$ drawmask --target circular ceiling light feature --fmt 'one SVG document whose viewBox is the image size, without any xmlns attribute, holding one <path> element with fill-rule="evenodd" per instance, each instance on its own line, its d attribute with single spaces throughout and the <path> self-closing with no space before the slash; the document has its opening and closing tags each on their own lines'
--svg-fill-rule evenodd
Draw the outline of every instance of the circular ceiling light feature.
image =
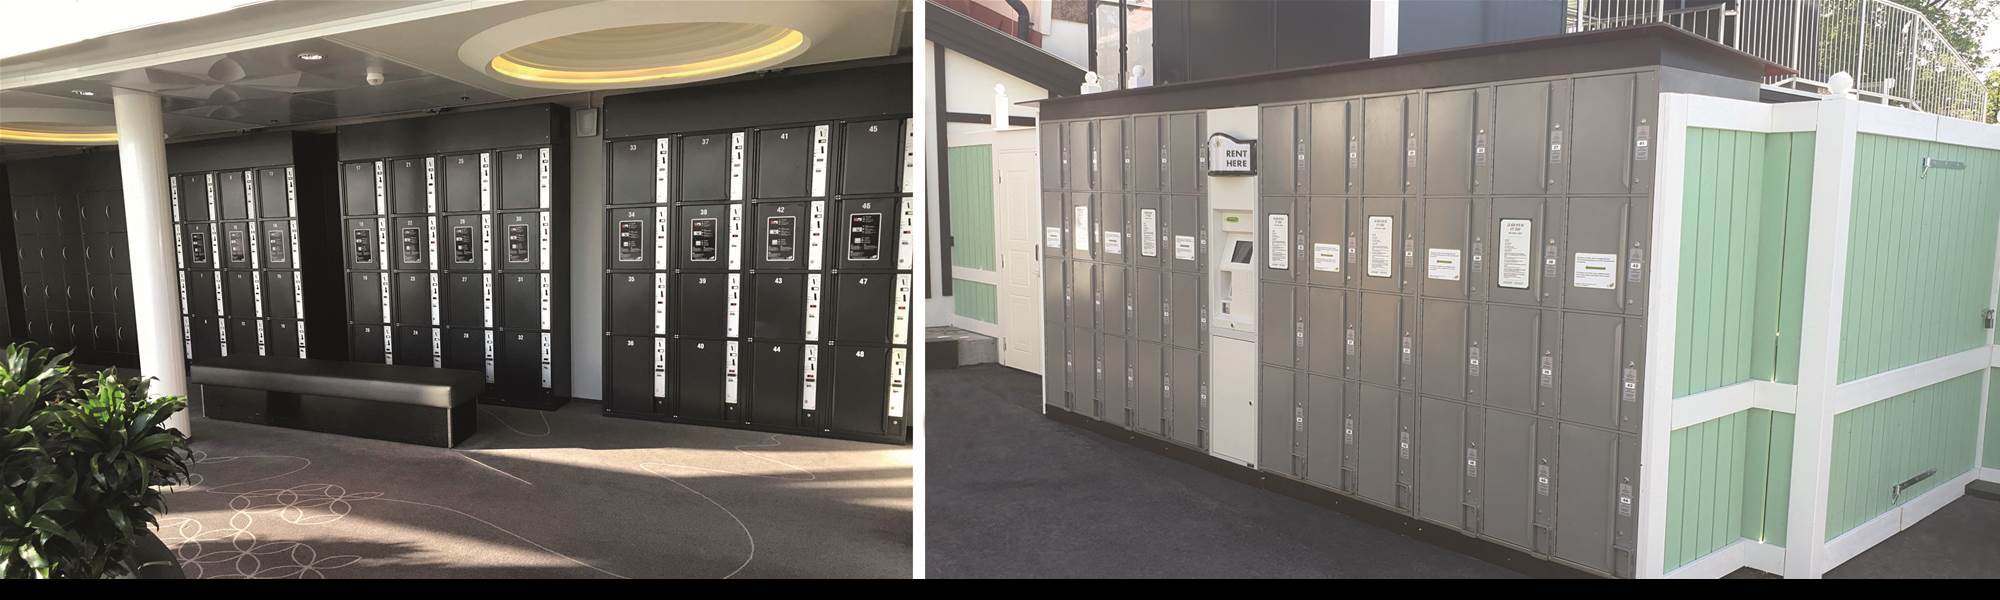
<svg viewBox="0 0 2000 600">
<path fill-rule="evenodd" d="M 309 61 L 318 61 L 324 58 L 320 53 L 312 52 L 303 52 L 298 54 L 298 59 Z"/>
<path fill-rule="evenodd" d="M 492 73 L 520 82 L 563 87 L 627 87 L 696 81 L 753 71 L 792 58 L 809 46 L 804 33 L 787 27 L 749 23 L 695 22 L 628 26 L 570 34 L 517 47 L 493 57 L 487 64 Z"/>
</svg>

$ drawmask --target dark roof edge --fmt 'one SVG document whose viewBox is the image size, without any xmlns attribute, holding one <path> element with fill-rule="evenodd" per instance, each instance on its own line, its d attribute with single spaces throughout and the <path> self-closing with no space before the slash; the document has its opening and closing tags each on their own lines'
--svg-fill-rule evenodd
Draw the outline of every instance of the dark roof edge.
<svg viewBox="0 0 2000 600">
<path fill-rule="evenodd" d="M 926 1 L 926 39 L 1041 87 L 1052 97 L 1076 95 L 1084 78 L 1085 71 L 1043 50 L 988 26 L 952 9 Z"/>
</svg>

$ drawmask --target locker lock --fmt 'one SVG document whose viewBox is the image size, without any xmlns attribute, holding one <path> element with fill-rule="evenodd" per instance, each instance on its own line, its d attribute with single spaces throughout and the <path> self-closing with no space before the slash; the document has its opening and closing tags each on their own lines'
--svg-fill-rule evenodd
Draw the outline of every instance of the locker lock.
<svg viewBox="0 0 2000 600">
<path fill-rule="evenodd" d="M 1990 308 L 1984 311 L 1984 327 L 1989 330 L 1994 329 L 1995 323 L 1995 310 Z"/>
</svg>

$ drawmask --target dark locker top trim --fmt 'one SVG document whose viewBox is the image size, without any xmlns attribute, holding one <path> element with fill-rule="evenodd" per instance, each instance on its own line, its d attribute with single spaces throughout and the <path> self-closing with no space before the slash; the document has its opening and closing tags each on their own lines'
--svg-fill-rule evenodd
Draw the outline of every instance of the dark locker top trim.
<svg viewBox="0 0 2000 600">
<path fill-rule="evenodd" d="M 294 153 L 295 144 L 326 136 L 302 132 L 268 132 L 254 135 L 169 144 L 166 149 L 168 174 L 180 174 L 213 171 L 227 171 L 286 166 L 298 164 Z"/>
<path fill-rule="evenodd" d="M 420 155 L 488 151 L 504 148 L 543 146 L 566 141 L 568 110 L 556 104 L 547 103 L 494 109 L 449 113 L 337 127 L 340 162 Z"/>
<path fill-rule="evenodd" d="M 604 140 L 703 131 L 742 130 L 765 127 L 775 123 L 808 123 L 841 120 L 865 120 L 882 116 L 898 116 L 910 114 L 912 66 L 905 57 L 897 63 L 797 74 L 778 74 L 744 81 L 683 87 L 606 97 L 603 106 Z"/>
</svg>

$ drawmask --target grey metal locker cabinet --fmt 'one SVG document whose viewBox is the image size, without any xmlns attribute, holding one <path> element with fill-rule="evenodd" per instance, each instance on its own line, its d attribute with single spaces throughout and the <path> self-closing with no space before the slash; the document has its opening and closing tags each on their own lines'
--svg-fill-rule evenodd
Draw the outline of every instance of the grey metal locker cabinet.
<svg viewBox="0 0 2000 600">
<path fill-rule="evenodd" d="M 605 408 L 610 411 L 628 413 L 651 413 L 655 411 L 655 391 L 653 378 L 655 353 L 652 337 L 611 336 L 608 343 L 607 360 L 611 368 L 610 372 L 623 375 L 606 378 L 608 393 L 605 399 Z"/>
<path fill-rule="evenodd" d="M 1096 348 L 1096 335 L 1091 330 L 1071 327 L 1066 338 L 1070 344 L 1067 382 L 1069 386 L 1069 403 L 1067 408 L 1078 415 L 1089 416 L 1094 415 L 1097 396 L 1096 392 L 1100 357 Z"/>
<path fill-rule="evenodd" d="M 1620 457 L 1620 436 L 1613 432 L 1563 422 L 1560 426 L 1559 457 L 1555 515 L 1554 554 L 1559 558 L 1602 573 L 1613 572 L 1613 542 L 1615 538 Z"/>
<path fill-rule="evenodd" d="M 1535 533 L 1533 526 L 1536 501 L 1536 471 L 1538 440 L 1537 422 L 1534 417 L 1501 410 L 1484 410 L 1482 429 L 1483 446 L 1479 451 L 1480 509 L 1480 526 L 1477 532 L 1487 538 L 1526 550 L 1536 550 Z"/>
<path fill-rule="evenodd" d="M 1126 120 L 1122 118 L 1098 119 L 1094 124 L 1098 136 L 1096 150 L 1098 155 L 1096 168 L 1099 179 L 1096 189 L 1108 191 L 1123 191 L 1127 189 L 1129 174 L 1132 167 L 1131 156 L 1126 141 Z"/>
<path fill-rule="evenodd" d="M 732 135 L 727 133 L 681 136 L 679 150 L 680 170 L 678 180 L 679 202 L 708 202 L 729 200 L 732 174 Z"/>
<path fill-rule="evenodd" d="M 384 323 L 383 313 L 385 294 L 383 278 L 387 274 L 372 272 L 355 272 L 349 274 L 349 291 L 350 321 L 356 323 Z"/>
<path fill-rule="evenodd" d="M 431 246 L 428 239 L 428 230 L 429 224 L 426 217 L 400 217 L 393 219 L 392 250 L 394 254 L 393 266 L 397 269 L 421 270 L 429 267 Z"/>
<path fill-rule="evenodd" d="M 1486 306 L 1445 300 L 1423 299 L 1420 315 L 1422 321 L 1419 340 L 1423 351 L 1418 359 L 1417 372 L 1420 378 L 1418 389 L 1422 394 L 1459 401 L 1477 400 L 1473 385 L 1474 361 L 1483 359 L 1483 349 L 1480 345 L 1485 329 Z"/>
<path fill-rule="evenodd" d="M 444 212 L 471 212 L 485 209 L 486 195 L 489 191 L 481 188 L 491 186 L 490 173 L 483 175 L 481 161 L 484 154 L 463 154 L 439 158 L 437 162 L 441 165 L 443 208 Z"/>
<path fill-rule="evenodd" d="M 267 338 L 267 354 L 273 356 L 304 358 L 300 353 L 298 334 L 298 323 L 293 320 L 270 320 L 266 322 Z"/>
<path fill-rule="evenodd" d="M 223 246 L 222 258 L 225 268 L 252 268 L 255 262 L 253 258 L 255 234 L 249 222 L 227 222 L 222 224 Z"/>
<path fill-rule="evenodd" d="M 1307 396 L 1304 377 L 1289 370 L 1266 365 L 1262 367 L 1258 400 L 1258 467 L 1262 470 L 1294 478 L 1300 475 L 1296 465 L 1294 430 L 1301 411 L 1298 402 Z"/>
<path fill-rule="evenodd" d="M 607 269 L 619 270 L 626 269 L 652 270 L 662 263 L 658 261 L 656 254 L 660 242 L 656 210 L 666 210 L 662 208 L 646 207 L 619 207 L 610 210 L 606 224 L 607 234 L 606 255 L 603 263 Z M 478 263 L 475 256 L 471 263 Z"/>
<path fill-rule="evenodd" d="M 1132 302 L 1130 313 L 1131 320 L 1130 327 L 1136 340 L 1144 342 L 1160 342 L 1164 340 L 1163 293 L 1163 272 L 1148 269 L 1130 269 L 1130 287 Z"/>
<path fill-rule="evenodd" d="M 1049 258 L 1043 260 L 1041 279 L 1043 286 L 1043 310 L 1045 329 L 1061 327 L 1067 323 L 1066 313 L 1068 288 L 1067 261 L 1060 259 Z"/>
<path fill-rule="evenodd" d="M 1350 205 L 1349 199 L 1340 197 L 1313 197 L 1305 200 L 1305 243 L 1302 251 L 1292 259 L 1300 263 L 1296 268 L 1309 283 L 1320 286 L 1350 287 L 1354 269 L 1354 259 L 1357 251 L 1354 234 L 1348 228 Z"/>
<path fill-rule="evenodd" d="M 1202 218 L 1205 211 L 1205 199 L 1195 196 L 1165 196 L 1167 219 L 1167 235 L 1162 239 L 1160 251 L 1169 255 L 1167 260 L 1170 270 L 1179 272 L 1202 273 L 1206 264 L 1205 247 L 1205 223 Z"/>
<path fill-rule="evenodd" d="M 607 198 L 607 203 L 613 205 L 665 203 L 670 199 L 658 197 L 657 185 L 659 181 L 658 161 L 659 149 L 655 139 L 643 139 L 611 142 L 607 145 L 610 168 Z"/>
<path fill-rule="evenodd" d="M 896 266 L 900 232 L 899 218 L 902 200 L 895 198 L 851 198 L 838 202 L 846 233 L 843 237 L 838 263 L 840 269 L 891 269 Z"/>
<path fill-rule="evenodd" d="M 1042 371 L 1044 402 L 1047 406 L 1065 408 L 1069 405 L 1068 394 L 1069 387 L 1068 366 L 1069 362 L 1067 333 L 1068 328 L 1059 323 L 1046 325 L 1043 333 L 1044 343 L 1044 365 Z"/>
<path fill-rule="evenodd" d="M 497 231 L 494 250 L 496 268 L 504 270 L 543 270 L 548 268 L 544 252 L 547 242 L 542 238 L 548 229 L 547 212 L 527 212 L 499 213 L 494 216 Z"/>
<path fill-rule="evenodd" d="M 1259 270 L 1261 280 L 1268 282 L 1282 282 L 1289 283 L 1295 280 L 1300 269 L 1297 262 L 1301 257 L 1295 246 L 1303 231 L 1300 216 L 1294 211 L 1302 200 L 1291 197 L 1265 196 L 1260 199 L 1261 233 L 1257 242 L 1263 257 Z"/>
<path fill-rule="evenodd" d="M 361 161 L 344 164 L 342 168 L 343 182 L 343 215 L 376 215 L 376 175 L 373 161 Z M 181 203 L 184 221 L 210 220 L 206 204 L 206 190 L 203 177 L 198 175 L 183 176 Z"/>
<path fill-rule="evenodd" d="M 796 340 L 804 339 L 805 290 L 804 285 L 806 275 L 786 273 L 760 273 L 753 276 L 754 282 L 751 296 L 753 311 L 749 335 L 756 338 Z M 794 352 L 791 356 L 796 360 L 799 353 Z M 799 372 L 796 368 L 789 372 Z"/>
<path fill-rule="evenodd" d="M 1347 481 L 1347 449 L 1351 444 L 1346 424 L 1349 416 L 1346 401 L 1350 384 L 1329 377 L 1311 375 L 1306 378 L 1305 435 L 1301 443 L 1305 460 L 1304 476 L 1307 480 L 1325 487 L 1345 491 L 1352 491 Z"/>
<path fill-rule="evenodd" d="M 230 356 L 259 356 L 259 344 L 262 338 L 261 333 L 261 321 L 255 318 L 241 317 L 235 317 L 228 320 L 226 325 L 229 329 L 229 336 Z"/>
<path fill-rule="evenodd" d="M 432 327 L 400 325 L 394 328 L 395 365 L 432 367 Z"/>
<path fill-rule="evenodd" d="M 1643 321 L 1639 319 L 1569 312 L 1563 314 L 1561 363 L 1558 369 L 1561 396 L 1558 414 L 1565 421 L 1637 433 L 1641 415 L 1639 402 L 1645 338 Z"/>
<path fill-rule="evenodd" d="M 221 319 L 217 317 L 195 316 L 190 318 L 190 337 L 193 342 L 194 355 L 189 358 L 197 360 L 222 356 L 222 348 Z M 54 319 L 51 319 L 48 333 L 54 335 L 60 332 L 66 334 L 67 326 L 60 328 L 55 327 Z M 379 351 L 380 343 L 378 339 L 374 347 Z"/>
<path fill-rule="evenodd" d="M 1068 146 L 1067 163 L 1068 167 L 1067 184 L 1069 190 L 1096 190 L 1098 182 L 1096 174 L 1099 158 L 1095 146 L 1094 123 L 1087 121 L 1073 121 L 1064 124 L 1069 130 L 1065 137 L 1065 142 Z"/>
<path fill-rule="evenodd" d="M 458 272 L 444 276 L 446 310 L 443 316 L 447 324 L 456 327 L 481 327 L 485 325 L 485 308 L 488 303 L 486 285 L 488 274 Z M 649 306 L 653 303 L 650 292 L 645 298 Z"/>
<path fill-rule="evenodd" d="M 300 319 L 299 307 L 302 298 L 294 293 L 296 272 L 275 270 L 264 274 L 266 292 L 264 311 L 265 316 L 275 319 Z"/>
<path fill-rule="evenodd" d="M 1556 395 L 1554 371 L 1559 365 L 1555 354 L 1560 338 L 1560 312 L 1492 304 L 1488 306 L 1487 325 L 1480 373 L 1487 405 L 1528 413 L 1554 415 Z M 1548 377 L 1542 375 L 1544 367 L 1550 370 Z"/>
<path fill-rule="evenodd" d="M 678 296 L 678 306 L 676 331 L 683 337 L 710 338 L 726 337 L 727 297 L 727 276 L 719 273 L 690 273 L 680 275 L 676 288 Z"/>
<path fill-rule="evenodd" d="M 225 220 L 239 220 L 251 218 L 249 203 L 242 171 L 228 171 L 216 174 L 218 198 L 220 205 L 219 210 L 221 218 Z"/>
<path fill-rule="evenodd" d="M 1412 379 L 1416 349 L 1414 307 L 1401 296 L 1372 293 L 1361 293 L 1356 296 L 1359 305 L 1353 309 L 1349 326 L 1356 329 L 1356 339 L 1359 351 L 1357 372 L 1359 380 L 1388 387 L 1408 387 L 1414 384 Z"/>
<path fill-rule="evenodd" d="M 1070 248 L 1069 257 L 1074 259 L 1089 260 L 1096 258 L 1100 248 L 1098 232 L 1100 214 L 1097 210 L 1095 199 L 1096 194 L 1085 192 L 1069 193 L 1069 204 L 1066 210 L 1070 228 L 1065 232 L 1066 237 L 1063 241 Z"/>
<path fill-rule="evenodd" d="M 1166 137 L 1168 192 L 1190 194 L 1204 191 L 1207 172 L 1205 143 L 1204 134 L 1205 116 L 1201 113 L 1182 113 L 1166 116 Z"/>
<path fill-rule="evenodd" d="M 258 216 L 264 218 L 285 218 L 293 216 L 290 210 L 290 183 L 286 176 L 286 168 L 271 168 L 258 171 L 257 190 Z M 113 211 L 120 212 L 118 221 L 122 223 L 122 204 Z"/>
<path fill-rule="evenodd" d="M 394 321 L 400 324 L 430 324 L 432 320 L 431 306 L 432 290 L 432 274 L 423 272 L 404 272 L 388 274 L 392 281 L 394 302 L 393 307 Z"/>
<path fill-rule="evenodd" d="M 287 221 L 262 221 L 260 240 L 261 246 L 260 252 L 265 267 L 281 269 L 294 268 L 292 256 L 291 224 Z"/>
<path fill-rule="evenodd" d="M 228 314 L 232 316 L 247 316 L 255 314 L 257 309 L 255 272 L 245 271 L 228 271 L 224 278 L 224 295 Z"/>
<path fill-rule="evenodd" d="M 1162 238 L 1166 231 L 1166 215 L 1161 209 L 1161 195 L 1141 194 L 1132 197 L 1127 230 L 1122 250 L 1129 264 L 1151 268 L 1163 268 L 1166 254 L 1171 252 L 1170 242 L 1163 242 Z"/>
<path fill-rule="evenodd" d="M 1064 177 L 1067 173 L 1067 147 L 1062 137 L 1067 128 L 1063 123 L 1042 122 L 1038 127 L 1040 138 L 1039 154 L 1042 185 L 1043 190 L 1054 190 L 1067 189 Z"/>
<path fill-rule="evenodd" d="M 1168 418 L 1171 440 L 1195 448 L 1205 447 L 1205 439 L 1202 434 L 1205 418 L 1202 412 L 1206 381 L 1204 374 L 1206 361 L 1204 352 L 1179 348 L 1169 348 L 1168 376 L 1163 382 L 1163 391 L 1169 396 L 1170 408 Z"/>
<path fill-rule="evenodd" d="M 1041 214 L 1044 227 L 1044 236 L 1040 246 L 1045 257 L 1066 257 L 1064 250 L 1068 243 L 1069 231 L 1067 227 L 1068 211 L 1067 195 L 1061 192 L 1043 192 Z"/>
<path fill-rule="evenodd" d="M 1131 378 L 1128 404 L 1130 414 L 1128 427 L 1156 437 L 1163 436 L 1165 431 L 1164 408 L 1167 399 L 1163 394 L 1162 348 L 1159 344 L 1146 342 L 1133 342 L 1129 359 L 1131 364 Z"/>
<path fill-rule="evenodd" d="M 1362 188 L 1366 194 L 1395 195 L 1414 193 L 1422 175 L 1422 165 L 1418 158 L 1417 124 L 1421 122 L 1421 107 L 1414 105 L 1415 94 L 1365 99 L 1362 140 L 1363 168 Z"/>
<path fill-rule="evenodd" d="M 1562 259 L 1563 200 L 1559 198 L 1494 197 L 1490 205 L 1487 244 L 1489 283 L 1486 290 L 1489 301 L 1527 305 L 1560 306 L 1564 286 L 1560 283 Z"/>
<path fill-rule="evenodd" d="M 384 347 L 384 326 L 372 324 L 356 324 L 351 326 L 350 342 L 349 346 L 352 350 L 352 360 L 356 362 L 381 363 L 385 360 Z"/>
<path fill-rule="evenodd" d="M 452 215 L 444 218 L 448 235 L 440 236 L 448 239 L 450 256 L 448 260 L 440 260 L 441 267 L 453 271 L 478 271 L 488 268 L 484 253 L 487 248 L 484 232 L 486 225 L 482 222 L 484 215 Z"/>
<path fill-rule="evenodd" d="M 1356 405 L 1353 410 L 1355 414 L 1357 477 L 1356 492 L 1365 498 L 1386 506 L 1401 508 L 1399 479 L 1399 443 L 1401 439 L 1399 412 L 1400 397 L 1396 390 L 1363 384 L 1357 387 L 1358 394 L 1352 398 Z"/>
<path fill-rule="evenodd" d="M 495 388 L 501 397 L 513 399 L 532 399 L 540 396 L 543 388 L 540 381 L 543 333 L 532 331 L 495 331 L 496 347 Z"/>
<path fill-rule="evenodd" d="M 1426 93 L 1425 127 L 1423 160 L 1425 172 L 1424 193 L 1429 196 L 1461 196 L 1489 191 L 1483 181 L 1489 162 L 1485 160 L 1490 97 L 1489 88 L 1477 88 Z"/>
<path fill-rule="evenodd" d="M 1570 198 L 1567 203 L 1566 230 L 1568 234 L 1565 254 L 1561 258 L 1568 266 L 1563 302 L 1566 308 L 1642 314 L 1645 298 L 1644 258 L 1650 229 L 1650 200 L 1645 198 Z"/>
<path fill-rule="evenodd" d="M 1618 74 L 1574 79 L 1575 102 L 1573 120 L 1576 132 L 1570 140 L 1573 159 L 1569 192 L 1579 194 L 1613 194 L 1644 193 L 1651 190 L 1651 156 L 1652 119 L 1658 94 L 1656 75 L 1651 72 Z"/>
<path fill-rule="evenodd" d="M 679 254 L 679 266 L 685 269 L 718 270 L 727 268 L 729 210 L 723 205 L 696 205 L 679 207 L 679 237 L 681 248 L 686 251 Z"/>
<path fill-rule="evenodd" d="M 1126 273 L 1128 269 L 1115 265 L 1097 265 L 1099 272 L 1097 287 L 1098 292 L 1096 305 L 1099 315 L 1098 329 L 1104 333 L 1121 336 L 1128 335 L 1128 314 L 1131 309 L 1128 301 Z"/>
<path fill-rule="evenodd" d="M 1566 145 L 1569 137 L 1565 125 L 1569 117 L 1570 85 L 1569 80 L 1553 80 L 1497 86 L 1495 107 L 1494 144 L 1488 151 L 1494 156 L 1494 194 L 1558 194 L 1566 191 L 1569 172 L 1567 156 L 1573 152 Z"/>
<path fill-rule="evenodd" d="M 1170 326 L 1169 341 L 1175 346 L 1198 349 L 1205 348 L 1207 329 L 1203 290 L 1201 278 L 1195 275 L 1171 272 L 1168 276 L 1169 284 L 1168 308 L 1162 312 Z"/>
<path fill-rule="evenodd" d="M 1460 299 L 1477 298 L 1478 282 L 1471 269 L 1473 264 L 1485 262 L 1473 250 L 1471 243 L 1475 206 L 1483 200 L 1431 196 L 1422 200 L 1423 221 L 1421 251 L 1421 292 L 1425 297 Z"/>
<path fill-rule="evenodd" d="M 1363 200 L 1358 222 L 1353 224 L 1356 236 L 1355 243 L 1359 245 L 1358 285 L 1361 289 L 1390 292 L 1414 292 L 1417 288 L 1414 278 L 1423 276 L 1409 272 L 1416 267 L 1416 241 L 1420 224 L 1413 222 L 1413 208 L 1421 205 L 1421 200 L 1396 198 L 1369 198 Z"/>
<path fill-rule="evenodd" d="M 450 328 L 443 334 L 443 363 L 446 368 L 479 371 L 485 371 L 486 343 L 487 331 L 475 328 Z M 647 343 L 647 362 L 650 366 L 651 352 L 650 341 Z M 614 356 L 614 361 L 620 357 Z"/>
<path fill-rule="evenodd" d="M 420 214 L 430 212 L 428 192 L 426 184 L 426 166 L 422 158 L 405 158 L 385 161 L 388 170 L 387 181 L 389 198 L 392 212 L 396 214 Z"/>
<path fill-rule="evenodd" d="M 1154 192 L 1163 191 L 1166 183 L 1165 169 L 1166 165 L 1162 132 L 1162 116 L 1135 116 L 1130 134 L 1131 178 L 1130 189 L 1143 192 Z"/>
<path fill-rule="evenodd" d="M 1099 260 L 1104 263 L 1125 264 L 1128 256 L 1132 253 L 1130 230 L 1127 221 L 1126 201 L 1127 195 L 1119 193 L 1098 194 L 1098 206 L 1094 216 L 1096 231 L 1095 240 L 1099 243 L 1098 252 Z"/>
<path fill-rule="evenodd" d="M 1296 368 L 1304 345 L 1304 315 L 1297 314 L 1297 310 L 1309 302 L 1305 290 L 1290 285 L 1265 282 L 1259 295 L 1258 327 L 1262 362 L 1287 368 Z"/>
<path fill-rule="evenodd" d="M 348 219 L 347 224 L 348 235 L 344 241 L 347 248 L 347 267 L 351 269 L 385 269 L 383 257 L 376 256 L 380 253 L 378 220 L 373 219 Z M 202 264 L 193 260 L 192 254 L 200 251 L 197 247 L 207 249 L 207 245 L 197 240 L 190 247 L 191 257 L 189 265 Z M 191 232 L 190 236 L 197 236 L 200 232 Z"/>
<path fill-rule="evenodd" d="M 1067 322 L 1070 326 L 1091 329 L 1096 328 L 1096 295 L 1095 285 L 1097 264 L 1082 262 L 1070 262 L 1069 267 L 1069 283 L 1064 296 L 1067 303 Z"/>
<path fill-rule="evenodd" d="M 1446 400 L 1422 397 L 1419 404 L 1415 486 L 1417 495 L 1416 515 L 1460 530 L 1466 526 L 1466 489 L 1464 485 L 1466 454 L 1465 433 L 1467 406 Z"/>
<path fill-rule="evenodd" d="M 874 121 L 847 123 L 843 129 L 841 144 L 841 189 L 845 195 L 890 194 L 900 191 L 899 182 L 907 140 L 902 130 L 903 120 Z"/>
<path fill-rule="evenodd" d="M 666 275 L 649 273 L 612 273 L 607 275 L 606 295 L 609 299 L 609 333 L 619 335 L 648 335 L 656 333 L 655 311 L 660 308 L 655 296 L 656 278 Z"/>
<path fill-rule="evenodd" d="M 755 198 L 792 198 L 809 196 L 813 168 L 814 131 L 810 126 L 779 129 L 758 130 L 755 145 Z"/>
<path fill-rule="evenodd" d="M 1295 116 L 1299 111 L 1297 106 L 1268 106 L 1261 109 L 1258 167 L 1258 178 L 1262 192 L 1266 194 L 1296 194 L 1303 187 L 1297 175 L 1301 162 L 1294 156 L 1303 157 L 1300 144 L 1303 140 L 1299 134 L 1299 123 Z"/>
<path fill-rule="evenodd" d="M 801 385 L 802 353 L 800 344 L 759 342 L 750 345 L 751 354 L 748 384 L 748 418 L 751 423 L 784 427 L 798 427 L 800 417 Z"/>
<path fill-rule="evenodd" d="M 1360 165 L 1359 141 L 1351 125 L 1358 102 L 1342 100 L 1311 104 L 1308 154 L 1310 158 L 1307 178 L 1310 184 L 1310 193 L 1324 195 L 1339 195 L 1353 193 L 1355 189 L 1351 173 L 1358 172 Z"/>
<path fill-rule="evenodd" d="M 1348 293 L 1337 289 L 1313 288 L 1306 291 L 1308 307 L 1304 321 L 1306 368 L 1311 373 L 1345 378 L 1351 376 L 1350 362 L 1359 348 L 1349 341 L 1358 343 L 1358 339 L 1350 339 L 1347 315 Z"/>
<path fill-rule="evenodd" d="M 1113 335 L 1102 335 L 1098 343 L 1101 364 L 1099 404 L 1094 414 L 1100 420 L 1122 427 L 1127 427 L 1128 377 L 1128 346 L 1125 338 Z"/>
<path fill-rule="evenodd" d="M 345 164 L 342 170 L 344 182 L 344 205 L 348 210 L 343 214 L 366 214 L 374 208 L 374 182 L 372 165 L 369 161 Z M 187 222 L 210 221 L 215 219 L 211 216 L 206 175 L 197 175 L 178 176 L 181 221 Z M 32 231 L 53 231 L 53 224 L 46 223 Z M 46 220 L 53 220 L 53 210 L 45 210 L 48 214 L 41 217 Z M 21 231 L 31 231 L 29 229 L 16 228 Z M 358 208 L 363 212 L 353 212 Z"/>
<path fill-rule="evenodd" d="M 834 431 L 879 436 L 889 434 L 886 420 L 886 400 L 889 395 L 889 349 L 877 348 L 836 347 L 834 363 L 832 414 L 831 424 Z"/>
<path fill-rule="evenodd" d="M 834 304 L 835 310 L 833 339 L 840 342 L 853 342 L 887 344 L 891 342 L 893 293 L 896 275 L 883 273 L 842 273 L 835 276 Z"/>
<path fill-rule="evenodd" d="M 806 203 L 761 203 L 754 206 L 756 218 L 751 231 L 752 235 L 749 246 L 754 249 L 751 253 L 752 263 L 756 269 L 802 269 L 806 267 L 807 237 L 813 229 L 812 224 L 804 222 L 810 217 Z"/>
</svg>

